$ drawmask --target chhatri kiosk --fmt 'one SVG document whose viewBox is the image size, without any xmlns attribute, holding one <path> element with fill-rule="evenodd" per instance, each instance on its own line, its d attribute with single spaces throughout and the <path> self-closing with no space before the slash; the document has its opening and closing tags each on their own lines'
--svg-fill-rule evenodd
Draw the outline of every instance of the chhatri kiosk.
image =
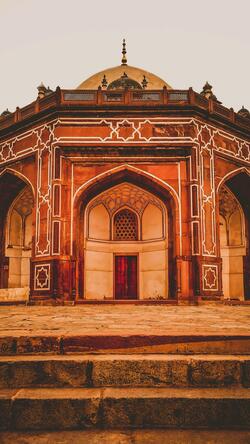
<svg viewBox="0 0 250 444">
<path fill-rule="evenodd" d="M 244 107 L 238 112 L 223 106 L 214 95 L 211 86 L 207 82 L 201 93 L 190 90 L 172 89 L 164 80 L 142 69 L 128 66 L 124 41 L 121 65 L 103 70 L 84 81 L 75 89 L 68 90 L 57 88 L 55 92 L 40 84 L 36 101 L 12 113 L 7 110 L 0 116 L 0 200 L 1 204 L 0 225 L 0 299 L 7 301 L 29 300 L 33 302 L 100 301 L 151 301 L 171 303 L 191 303 L 236 299 L 243 301 L 250 299 L 250 264 L 249 241 L 250 202 L 250 114 Z"/>
</svg>

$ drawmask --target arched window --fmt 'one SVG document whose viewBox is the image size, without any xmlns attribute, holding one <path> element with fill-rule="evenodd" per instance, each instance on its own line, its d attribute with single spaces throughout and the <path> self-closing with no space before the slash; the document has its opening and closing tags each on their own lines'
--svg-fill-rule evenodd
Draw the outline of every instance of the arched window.
<svg viewBox="0 0 250 444">
<path fill-rule="evenodd" d="M 127 241 L 134 240 L 138 240 L 138 226 L 137 217 L 135 213 L 126 208 L 121 210 L 115 214 L 114 221 L 114 225 L 113 236 L 114 240 Z"/>
</svg>

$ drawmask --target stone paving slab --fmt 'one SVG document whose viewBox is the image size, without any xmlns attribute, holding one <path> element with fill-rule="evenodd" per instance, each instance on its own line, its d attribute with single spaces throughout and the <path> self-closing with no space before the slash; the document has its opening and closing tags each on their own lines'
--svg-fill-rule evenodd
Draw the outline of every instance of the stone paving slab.
<svg viewBox="0 0 250 444">
<path fill-rule="evenodd" d="M 83 335 L 93 334 L 104 335 L 120 334 L 124 335 L 139 334 L 191 335 L 250 335 L 250 306 L 220 306 L 216 305 L 210 306 L 157 306 L 113 305 L 109 306 L 101 305 L 87 306 L 18 306 L 0 307 L 0 336 L 52 336 Z"/>
<path fill-rule="evenodd" d="M 5 432 L 0 435 L 0 440 L 1 444 L 91 444 L 209 444 L 250 444 L 250 431 L 218 430 L 161 430 L 143 430 L 125 431 L 121 430 L 103 431 L 68 431 L 64 432 L 36 433 L 23 433 Z"/>
<path fill-rule="evenodd" d="M 0 307 L 0 355 L 48 353 L 54 354 L 87 353 L 95 352 L 100 353 L 200 353 L 229 353 L 250 354 L 250 307 L 246 306 L 200 306 L 196 307 L 174 306 L 146 306 L 124 305 L 115 306 L 93 305 L 94 306 L 53 307 L 49 306 L 29 307 Z"/>
</svg>

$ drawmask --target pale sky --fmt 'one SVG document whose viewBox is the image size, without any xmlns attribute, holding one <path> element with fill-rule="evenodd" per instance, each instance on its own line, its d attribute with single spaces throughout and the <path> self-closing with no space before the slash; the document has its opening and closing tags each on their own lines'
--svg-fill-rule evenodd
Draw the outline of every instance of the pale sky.
<svg viewBox="0 0 250 444">
<path fill-rule="evenodd" d="M 18 106 L 22 107 L 34 100 L 37 95 L 37 86 L 42 82 L 53 89 L 58 85 L 62 88 L 74 88 L 92 74 L 106 68 L 120 64 L 122 38 L 126 37 L 128 64 L 141 67 L 158 75 L 168 82 L 174 89 L 185 89 L 191 86 L 199 93 L 207 80 L 212 84 L 217 97 L 225 106 L 232 107 L 237 111 L 243 105 L 250 110 L 250 0 L 120 0 L 0 0 L 0 113 L 8 107 L 12 111 Z"/>
</svg>

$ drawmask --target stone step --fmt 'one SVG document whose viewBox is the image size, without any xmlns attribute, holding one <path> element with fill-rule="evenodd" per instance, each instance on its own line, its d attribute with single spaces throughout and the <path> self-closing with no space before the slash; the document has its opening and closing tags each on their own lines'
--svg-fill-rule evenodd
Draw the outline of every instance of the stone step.
<svg viewBox="0 0 250 444">
<path fill-rule="evenodd" d="M 250 390 L 241 388 L 233 389 L 199 389 L 167 388 L 108 388 L 104 389 L 74 388 L 63 388 L 61 389 L 28 389 L 12 390 L 4 389 L 0 391 L 0 426 L 2 430 L 63 430 L 93 428 L 141 428 L 145 427 L 184 428 L 236 428 L 245 429 L 250 428 Z"/>
<path fill-rule="evenodd" d="M 170 334 L 110 334 L 92 334 L 82 335 L 68 335 L 58 336 L 49 334 L 33 336 L 13 335 L 10 336 L 0 335 L 0 355 L 39 354 L 105 353 L 119 353 L 123 354 L 140 353 L 149 353 L 190 354 L 250 354 L 250 334 L 231 335 L 227 334 L 218 335 L 214 334 L 186 334 L 182 335 Z M 15 333 L 18 329 L 16 326 Z"/>
<path fill-rule="evenodd" d="M 24 302 L 28 302 L 29 298 L 29 287 L 26 287 L 22 288 L 13 288 L 5 289 L 1 288 L 0 291 L 0 302 L 14 303 L 23 301 Z"/>
<path fill-rule="evenodd" d="M 187 355 L 155 354 L 147 355 L 141 354 L 123 355 L 119 354 L 103 355 L 91 354 L 89 355 L 53 355 L 5 356 L 0 357 L 0 388 L 67 387 L 157 387 L 250 387 L 250 355 Z"/>
<path fill-rule="evenodd" d="M 168 429 L 158 429 L 108 430 L 84 430 L 40 432 L 35 431 L 31 432 L 10 432 L 6 431 L 1 433 L 1 444 L 11 444 L 15 443 L 30 444 L 67 444 L 71 443 L 84 444 L 209 444 L 242 444 L 249 444 L 250 440 L 250 430 L 212 430 L 182 429 L 178 430 Z"/>
</svg>

